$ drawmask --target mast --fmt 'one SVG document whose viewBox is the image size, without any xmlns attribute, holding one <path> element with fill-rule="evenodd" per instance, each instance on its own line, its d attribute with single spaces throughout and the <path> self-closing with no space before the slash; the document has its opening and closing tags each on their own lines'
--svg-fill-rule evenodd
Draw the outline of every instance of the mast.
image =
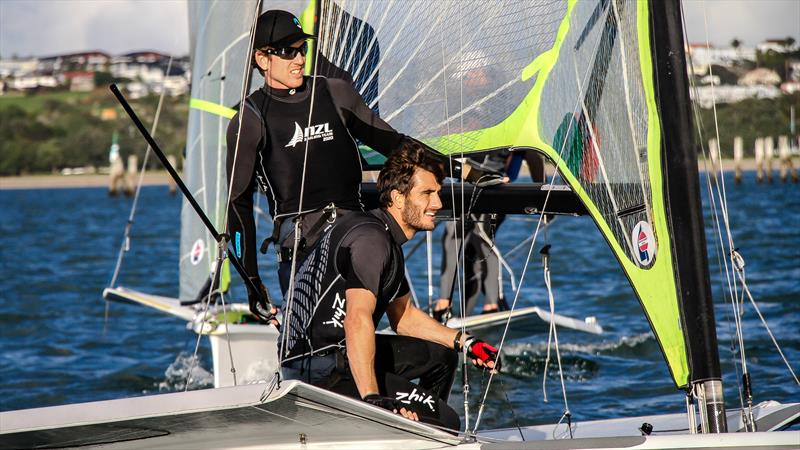
<svg viewBox="0 0 800 450">
<path fill-rule="evenodd" d="M 668 222 L 672 230 L 676 273 L 676 283 L 681 310 L 682 327 L 686 339 L 690 368 L 690 384 L 699 401 L 703 432 L 718 433 L 727 431 L 720 366 L 708 264 L 696 151 L 693 145 L 687 70 L 685 58 L 680 0 L 656 0 L 650 2 L 650 15 L 652 22 L 652 45 L 656 71 L 656 81 L 663 135 L 662 149 Z"/>
</svg>

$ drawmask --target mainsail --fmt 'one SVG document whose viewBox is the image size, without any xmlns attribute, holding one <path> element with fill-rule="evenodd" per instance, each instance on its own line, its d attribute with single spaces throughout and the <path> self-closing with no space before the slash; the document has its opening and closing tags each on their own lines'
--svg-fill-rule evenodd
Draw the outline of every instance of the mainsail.
<svg viewBox="0 0 800 450">
<path fill-rule="evenodd" d="M 382 117 L 403 133 L 421 138 L 443 153 L 457 155 L 502 148 L 535 149 L 545 154 L 586 206 L 628 276 L 650 322 L 677 386 L 687 386 L 690 371 L 681 319 L 671 241 L 664 199 L 661 146 L 661 123 L 655 97 L 649 2 L 601 0 L 589 2 L 382 2 L 322 1 L 319 10 L 319 49 L 326 58 L 351 73 L 353 78 L 370 82 L 360 88 L 368 94 L 376 78 L 379 86 L 370 106 L 380 104 Z M 364 47 L 363 24 L 369 24 L 373 39 L 366 46 L 381 45 L 378 60 L 359 58 L 350 51 Z"/>
</svg>

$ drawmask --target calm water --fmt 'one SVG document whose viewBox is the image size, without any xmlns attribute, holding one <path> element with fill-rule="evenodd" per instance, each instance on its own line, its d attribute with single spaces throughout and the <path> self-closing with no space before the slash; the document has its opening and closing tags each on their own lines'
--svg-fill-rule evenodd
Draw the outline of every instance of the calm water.
<svg viewBox="0 0 800 450">
<path fill-rule="evenodd" d="M 0 411 L 144 395 L 181 389 L 185 368 L 196 338 L 179 320 L 142 307 L 113 304 L 107 310 L 100 293 L 110 281 L 131 199 L 108 198 L 104 189 L 0 191 L 0 260 L 3 276 L 0 281 Z M 683 411 L 683 396 L 673 388 L 665 363 L 624 275 L 591 221 L 585 218 L 559 217 L 549 229 L 546 242 L 552 245 L 551 269 L 557 312 L 580 318 L 594 315 L 607 331 L 601 336 L 561 333 L 560 338 L 568 401 L 574 420 Z M 727 186 L 734 238 L 745 258 L 750 289 L 796 372 L 800 366 L 800 185 L 756 185 L 752 172 L 742 186 Z M 546 352 L 546 335 L 506 343 L 506 373 L 494 381 L 482 424 L 487 427 L 556 422 L 565 408 L 555 365 L 547 373 L 547 403 L 543 399 L 542 385 Z M 181 199 L 169 196 L 165 187 L 144 187 L 134 228 L 132 248 L 125 259 L 119 284 L 169 296 L 177 295 L 178 222 Z M 744 321 L 748 365 L 753 379 L 755 400 L 800 401 L 800 388 L 794 383 L 750 305 L 746 305 Z M 720 343 L 728 407 L 738 406 L 737 379 L 731 347 L 730 305 L 723 304 L 713 235 L 709 234 Z M 547 306 L 539 259 L 531 260 L 520 298 L 521 306 Z M 500 247 L 506 251 L 529 236 L 536 223 L 522 218 L 510 219 L 499 229 Z M 426 298 L 425 259 L 422 250 L 409 259 L 420 298 Z M 201 348 L 200 387 L 211 386 L 209 349 L 204 342 Z M 525 261 L 527 246 L 508 258 L 518 276 Z M 470 372 L 473 393 L 481 391 L 480 373 Z M 451 403 L 461 409 L 460 388 L 455 388 Z M 271 263 L 264 258 L 262 274 L 272 274 Z M 534 255 L 545 241 L 542 235 Z M 240 290 L 233 297 L 242 299 Z"/>
</svg>

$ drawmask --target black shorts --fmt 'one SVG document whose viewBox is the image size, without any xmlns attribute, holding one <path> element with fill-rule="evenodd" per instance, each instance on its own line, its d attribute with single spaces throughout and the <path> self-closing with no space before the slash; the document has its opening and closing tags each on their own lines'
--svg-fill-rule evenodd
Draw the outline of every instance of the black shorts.
<svg viewBox="0 0 800 450">
<path fill-rule="evenodd" d="M 375 368 L 380 394 L 397 400 L 401 406 L 417 413 L 421 421 L 453 430 L 460 429 L 460 417 L 447 403 L 458 362 L 458 354 L 453 350 L 431 342 L 411 337 L 376 334 L 376 347 Z M 347 357 L 343 351 L 337 350 L 325 355 L 293 360 L 284 364 L 284 377 L 288 379 L 298 379 L 349 397 L 360 399 L 358 390 L 347 363 Z M 419 380 L 417 385 L 412 380 Z"/>
</svg>

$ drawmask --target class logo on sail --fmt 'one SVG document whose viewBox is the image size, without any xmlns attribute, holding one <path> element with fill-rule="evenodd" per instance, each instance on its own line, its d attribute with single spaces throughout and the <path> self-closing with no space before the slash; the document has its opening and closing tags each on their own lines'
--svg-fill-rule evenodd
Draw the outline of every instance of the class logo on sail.
<svg viewBox="0 0 800 450">
<path fill-rule="evenodd" d="M 285 147 L 295 147 L 296 144 L 317 139 L 321 139 L 324 141 L 332 140 L 334 136 L 332 131 L 328 123 L 313 125 L 303 128 L 295 121 L 295 131 L 292 138 Z"/>
<path fill-rule="evenodd" d="M 656 252 L 656 244 L 652 228 L 649 223 L 640 220 L 634 227 L 631 234 L 631 241 L 633 248 L 634 257 L 641 267 L 648 266 L 654 259 Z"/>
<path fill-rule="evenodd" d="M 193 245 L 190 254 L 190 261 L 193 266 L 199 264 L 202 259 L 205 252 L 205 244 L 203 239 L 197 239 Z"/>
</svg>

